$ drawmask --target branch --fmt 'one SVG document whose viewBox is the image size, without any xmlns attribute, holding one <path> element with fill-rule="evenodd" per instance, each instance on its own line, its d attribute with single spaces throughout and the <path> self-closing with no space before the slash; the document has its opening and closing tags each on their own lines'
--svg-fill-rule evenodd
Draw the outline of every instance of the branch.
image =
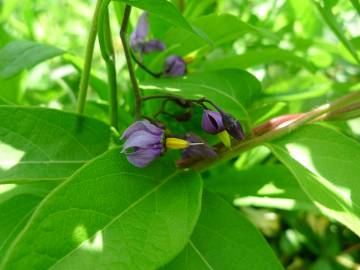
<svg viewBox="0 0 360 270">
<path fill-rule="evenodd" d="M 120 31 L 120 35 L 127 63 L 128 70 L 134 93 L 135 99 L 135 116 L 138 120 L 141 116 L 141 95 L 140 90 L 138 85 L 133 67 L 131 58 L 130 51 L 127 40 L 127 29 L 129 18 L 131 11 L 131 6 L 127 5 L 126 4 L 124 13 L 121 27 Z"/>
<path fill-rule="evenodd" d="M 130 51 L 132 58 L 137 65 L 146 72 L 152 76 L 156 78 L 160 78 L 162 74 L 162 72 L 158 73 L 156 73 L 152 71 L 147 67 L 139 60 L 137 58 L 134 54 L 132 50 L 130 50 Z"/>
</svg>

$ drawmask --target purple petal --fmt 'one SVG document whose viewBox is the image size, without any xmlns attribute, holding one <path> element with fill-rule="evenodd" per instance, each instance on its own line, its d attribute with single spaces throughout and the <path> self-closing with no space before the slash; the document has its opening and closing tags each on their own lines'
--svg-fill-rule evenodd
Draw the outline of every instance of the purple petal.
<svg viewBox="0 0 360 270">
<path fill-rule="evenodd" d="M 147 131 L 152 134 L 157 135 L 162 135 L 164 130 L 151 123 L 148 120 L 144 119 L 146 120 L 138 121 L 136 122 L 126 129 L 120 139 L 128 139 L 133 133 L 141 130 L 146 131 Z"/>
<path fill-rule="evenodd" d="M 160 146 L 154 146 L 153 148 L 147 149 L 139 149 L 135 151 L 132 153 L 127 154 L 127 158 L 130 163 L 137 167 L 144 167 L 146 166 L 155 159 L 162 153 L 162 147 Z"/>
<path fill-rule="evenodd" d="M 162 141 L 162 136 L 160 135 L 154 135 L 146 131 L 141 130 L 133 133 L 131 135 L 127 140 L 124 145 L 123 148 L 123 152 L 125 152 L 130 148 L 136 147 L 139 148 L 148 148 L 152 146 L 153 145 L 158 144 Z"/>
<path fill-rule="evenodd" d="M 147 17 L 148 19 L 148 14 L 149 13 L 145 12 L 139 17 L 134 33 L 133 31 L 130 37 L 130 44 L 133 50 L 136 51 L 140 49 L 141 45 L 145 40 L 148 34 L 148 31 L 149 27 Z"/>
<path fill-rule="evenodd" d="M 156 51 L 161 51 L 165 50 L 166 47 L 164 43 L 159 40 L 151 40 L 146 42 L 145 42 L 142 47 L 142 53 L 147 54 Z"/>
<path fill-rule="evenodd" d="M 173 77 L 182 76 L 186 74 L 186 64 L 184 60 L 180 57 L 175 55 L 171 55 L 173 56 L 169 56 L 165 61 L 164 74 L 166 76 Z"/>
<path fill-rule="evenodd" d="M 215 134 L 219 133 L 224 130 L 225 130 L 224 124 L 223 123 L 221 114 L 218 112 L 213 111 L 209 110 L 204 110 L 202 118 L 202 126 L 203 130 L 211 134 Z"/>
</svg>

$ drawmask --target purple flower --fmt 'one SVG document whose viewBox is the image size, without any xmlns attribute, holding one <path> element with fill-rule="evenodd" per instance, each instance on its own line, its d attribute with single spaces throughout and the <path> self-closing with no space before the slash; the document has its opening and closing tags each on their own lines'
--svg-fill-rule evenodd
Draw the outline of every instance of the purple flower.
<svg viewBox="0 0 360 270">
<path fill-rule="evenodd" d="M 190 133 L 186 135 L 186 140 L 190 142 L 190 143 L 194 143 L 192 146 L 192 144 L 182 152 L 182 158 L 185 159 L 191 158 L 196 160 L 201 159 L 212 159 L 217 158 L 217 153 L 203 140 L 199 137 L 192 133 Z"/>
<path fill-rule="evenodd" d="M 165 61 L 164 72 L 163 71 L 164 76 L 171 77 L 173 77 L 182 76 L 186 74 L 186 64 L 184 60 L 180 57 L 175 55 L 170 55 L 172 56 L 167 57 Z"/>
<path fill-rule="evenodd" d="M 218 112 L 213 111 L 209 110 L 205 110 L 203 111 L 202 120 L 202 129 L 211 134 L 217 134 L 225 130 L 225 127 L 223 123 L 222 115 Z"/>
<path fill-rule="evenodd" d="M 121 138 L 122 139 L 126 140 L 123 146 L 122 153 L 126 154 L 128 161 L 137 167 L 145 167 L 151 162 L 162 154 L 164 150 L 163 142 L 164 134 L 164 130 L 151 123 L 147 120 L 143 120 L 136 122 L 126 129 Z"/>
<path fill-rule="evenodd" d="M 131 47 L 134 52 L 140 52 L 140 54 L 147 54 L 156 51 L 161 51 L 165 50 L 165 44 L 158 40 L 151 40 L 147 41 L 146 39 L 148 35 L 149 31 L 148 17 L 148 13 L 144 12 L 139 18 L 137 25 L 134 32 L 133 31 L 130 37 L 130 43 Z"/>
</svg>

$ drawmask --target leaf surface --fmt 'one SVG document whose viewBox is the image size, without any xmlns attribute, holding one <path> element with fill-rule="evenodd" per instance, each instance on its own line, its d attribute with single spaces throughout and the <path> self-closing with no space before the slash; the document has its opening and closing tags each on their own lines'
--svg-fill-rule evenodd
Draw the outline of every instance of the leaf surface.
<svg viewBox="0 0 360 270">
<path fill-rule="evenodd" d="M 269 146 L 275 155 L 287 166 L 297 179 L 300 185 L 312 200 L 317 207 L 325 214 L 348 227 L 358 235 L 360 235 L 360 187 L 359 183 L 360 167 L 360 144 L 354 140 L 328 127 L 317 125 L 312 125 L 304 127 L 290 135 L 270 143 Z"/>
<path fill-rule="evenodd" d="M 212 193 L 208 192 L 204 195 L 201 215 L 188 244 L 184 250 L 171 262 L 162 269 L 166 270 L 201 270 L 209 269 L 213 270 L 234 269 L 272 270 L 283 269 L 273 252 L 262 236 L 252 224 L 241 214 L 220 198 Z"/>
<path fill-rule="evenodd" d="M 93 158 L 107 150 L 110 136 L 109 127 L 102 122 L 86 117 L 81 117 L 76 115 L 55 110 L 39 108 L 31 108 L 11 106 L 0 106 L 0 183 L 20 182 L 29 181 L 60 180 L 69 176 L 77 169 Z"/>
<path fill-rule="evenodd" d="M 37 209 L 26 227 L 14 242 L 5 259 L 1 269 L 88 269 L 92 268 L 103 269 L 155 269 L 166 263 L 184 248 L 196 223 L 200 211 L 202 188 L 201 178 L 195 173 L 177 171 L 172 160 L 163 158 L 143 170 L 130 165 L 119 149 L 113 149 L 86 165 L 46 197 Z"/>
</svg>

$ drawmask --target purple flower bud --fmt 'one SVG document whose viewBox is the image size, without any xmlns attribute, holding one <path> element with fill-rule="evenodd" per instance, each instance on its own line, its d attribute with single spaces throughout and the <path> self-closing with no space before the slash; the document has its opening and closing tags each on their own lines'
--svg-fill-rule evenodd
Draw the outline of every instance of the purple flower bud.
<svg viewBox="0 0 360 270">
<path fill-rule="evenodd" d="M 222 121 L 225 127 L 225 128 L 230 135 L 237 140 L 241 140 L 245 138 L 244 132 L 241 125 L 239 121 L 234 118 L 234 117 L 227 113 L 224 113 L 222 117 Z"/>
<path fill-rule="evenodd" d="M 134 32 L 133 31 L 130 37 L 130 45 L 133 51 L 135 52 L 139 52 L 142 54 L 147 54 L 156 51 L 161 51 L 165 50 L 165 44 L 158 40 L 152 40 L 146 41 L 147 36 L 149 31 L 148 14 L 147 12 L 144 12 L 139 18 L 137 25 Z"/>
<path fill-rule="evenodd" d="M 213 159 L 217 158 L 217 153 L 203 140 L 199 137 L 192 133 L 190 133 L 186 135 L 186 140 L 190 142 L 191 143 L 203 143 L 201 144 L 195 145 L 191 145 L 182 152 L 182 157 L 183 159 L 187 159 L 189 158 L 198 160 L 199 159 Z"/>
<path fill-rule="evenodd" d="M 186 64 L 184 60 L 180 57 L 175 55 L 170 55 L 172 56 L 167 57 L 165 61 L 164 70 L 163 75 L 169 77 L 173 77 L 182 76 L 186 74 Z"/>
<path fill-rule="evenodd" d="M 138 121 L 125 130 L 121 138 L 126 140 L 123 147 L 122 153 L 126 154 L 128 161 L 137 167 L 144 167 L 146 166 L 155 159 L 160 156 L 164 149 L 162 142 L 164 135 L 164 130 L 158 127 L 151 123 L 147 120 L 141 120 L 143 121 Z"/>
<path fill-rule="evenodd" d="M 202 126 L 203 130 L 211 134 L 217 134 L 225 130 L 225 126 L 224 126 L 222 117 L 220 113 L 218 112 L 213 111 L 209 110 L 205 110 L 203 111 L 202 120 Z"/>
</svg>

